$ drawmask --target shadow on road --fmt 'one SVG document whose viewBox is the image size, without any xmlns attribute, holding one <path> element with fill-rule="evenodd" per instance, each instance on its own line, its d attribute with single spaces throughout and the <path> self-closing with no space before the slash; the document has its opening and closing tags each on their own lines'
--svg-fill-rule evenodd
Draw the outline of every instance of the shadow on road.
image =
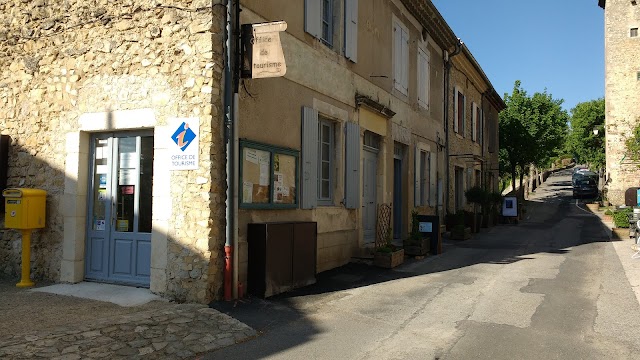
<svg viewBox="0 0 640 360">
<path fill-rule="evenodd" d="M 264 334 L 295 324 L 296 334 L 278 342 L 256 339 L 251 342 L 259 342 L 260 356 L 267 356 L 308 341 L 321 332 L 307 316 L 313 312 L 314 306 L 331 300 L 337 292 L 405 278 L 454 270 L 480 264 L 508 264 L 535 258 L 529 255 L 544 253 L 559 255 L 568 254 L 574 247 L 595 242 L 606 242 L 610 240 L 603 224 L 597 216 L 577 208 L 572 195 L 571 182 L 564 179 L 571 174 L 569 169 L 550 176 L 544 185 L 537 189 L 533 200 L 525 201 L 526 214 L 519 225 L 499 225 L 482 231 L 469 240 L 459 242 L 445 241 L 443 254 L 420 260 L 406 258 L 402 265 L 392 270 L 379 268 L 363 263 L 350 263 L 341 267 L 317 274 L 316 284 L 264 299 L 252 297 L 235 302 L 213 302 L 210 306 L 238 319 Z M 581 234 L 570 239 L 556 240 L 550 235 L 558 223 L 568 218 L 576 224 L 575 230 Z M 227 358 L 240 358 L 252 354 L 246 348 L 248 344 L 243 344 L 242 349 L 234 347 L 220 350 L 213 354 Z"/>
</svg>

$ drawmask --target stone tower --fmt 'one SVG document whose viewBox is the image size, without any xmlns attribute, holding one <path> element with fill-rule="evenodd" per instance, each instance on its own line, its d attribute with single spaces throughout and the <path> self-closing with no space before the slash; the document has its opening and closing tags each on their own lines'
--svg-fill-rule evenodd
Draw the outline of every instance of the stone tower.
<svg viewBox="0 0 640 360">
<path fill-rule="evenodd" d="M 626 154 L 625 140 L 630 136 L 634 128 L 640 121 L 640 104 L 638 100 L 640 93 L 640 50 L 640 0 L 599 0 L 597 4 L 605 10 L 605 91 L 606 113 L 606 162 L 608 198 L 611 203 L 617 205 L 624 204 L 624 195 L 627 188 L 640 186 L 640 169 L 637 164 L 633 163 Z"/>
</svg>

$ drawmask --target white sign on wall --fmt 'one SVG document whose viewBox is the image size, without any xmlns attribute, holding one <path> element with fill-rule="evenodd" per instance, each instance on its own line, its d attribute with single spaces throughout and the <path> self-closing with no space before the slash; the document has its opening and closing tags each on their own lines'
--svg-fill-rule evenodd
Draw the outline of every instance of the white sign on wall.
<svg viewBox="0 0 640 360">
<path fill-rule="evenodd" d="M 168 149 L 169 157 L 169 170 L 193 170 L 198 169 L 199 165 L 198 159 L 199 151 L 199 118 L 175 118 L 169 120 L 169 132 L 170 136 Z"/>
</svg>

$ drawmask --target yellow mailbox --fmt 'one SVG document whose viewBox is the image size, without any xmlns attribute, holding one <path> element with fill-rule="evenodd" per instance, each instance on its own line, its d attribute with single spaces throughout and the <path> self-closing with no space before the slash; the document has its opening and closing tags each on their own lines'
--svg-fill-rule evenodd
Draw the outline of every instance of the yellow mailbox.
<svg viewBox="0 0 640 360">
<path fill-rule="evenodd" d="M 10 188 L 3 191 L 2 195 L 5 197 L 5 228 L 20 229 L 22 234 L 22 267 L 21 281 L 16 286 L 21 288 L 34 286 L 34 284 L 30 279 L 30 238 L 32 229 L 41 228 L 45 227 L 45 215 L 46 191 L 39 189 L 15 188 Z"/>
<path fill-rule="evenodd" d="M 45 225 L 45 213 L 46 191 L 38 189 L 16 188 L 10 188 L 3 191 L 3 195 L 5 198 L 5 227 L 15 229 L 30 229 L 43 228 Z"/>
</svg>

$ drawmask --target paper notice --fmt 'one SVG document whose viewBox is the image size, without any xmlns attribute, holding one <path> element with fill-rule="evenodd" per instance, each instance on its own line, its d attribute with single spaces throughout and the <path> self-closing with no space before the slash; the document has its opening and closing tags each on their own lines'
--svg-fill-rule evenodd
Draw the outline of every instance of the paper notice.
<svg viewBox="0 0 640 360">
<path fill-rule="evenodd" d="M 259 155 L 259 161 L 262 165 L 262 163 L 267 163 L 267 165 L 270 161 L 270 153 L 266 152 L 261 152 Z"/>
<path fill-rule="evenodd" d="M 269 168 L 268 163 L 262 163 L 261 161 L 260 166 L 260 170 L 259 185 L 264 186 L 268 186 L 269 184 Z"/>
<path fill-rule="evenodd" d="M 254 149 L 245 149 L 245 155 L 246 161 L 248 161 L 255 164 L 258 164 L 258 158 L 257 151 Z"/>
<path fill-rule="evenodd" d="M 284 183 L 283 182 L 283 177 L 282 173 L 274 172 L 274 181 L 280 184 Z"/>
<path fill-rule="evenodd" d="M 242 202 L 245 203 L 252 203 L 253 184 L 250 182 L 244 181 L 243 184 Z"/>
<path fill-rule="evenodd" d="M 288 197 L 289 195 L 289 187 L 286 187 L 286 186 L 282 188 L 282 193 L 284 197 Z"/>
</svg>

